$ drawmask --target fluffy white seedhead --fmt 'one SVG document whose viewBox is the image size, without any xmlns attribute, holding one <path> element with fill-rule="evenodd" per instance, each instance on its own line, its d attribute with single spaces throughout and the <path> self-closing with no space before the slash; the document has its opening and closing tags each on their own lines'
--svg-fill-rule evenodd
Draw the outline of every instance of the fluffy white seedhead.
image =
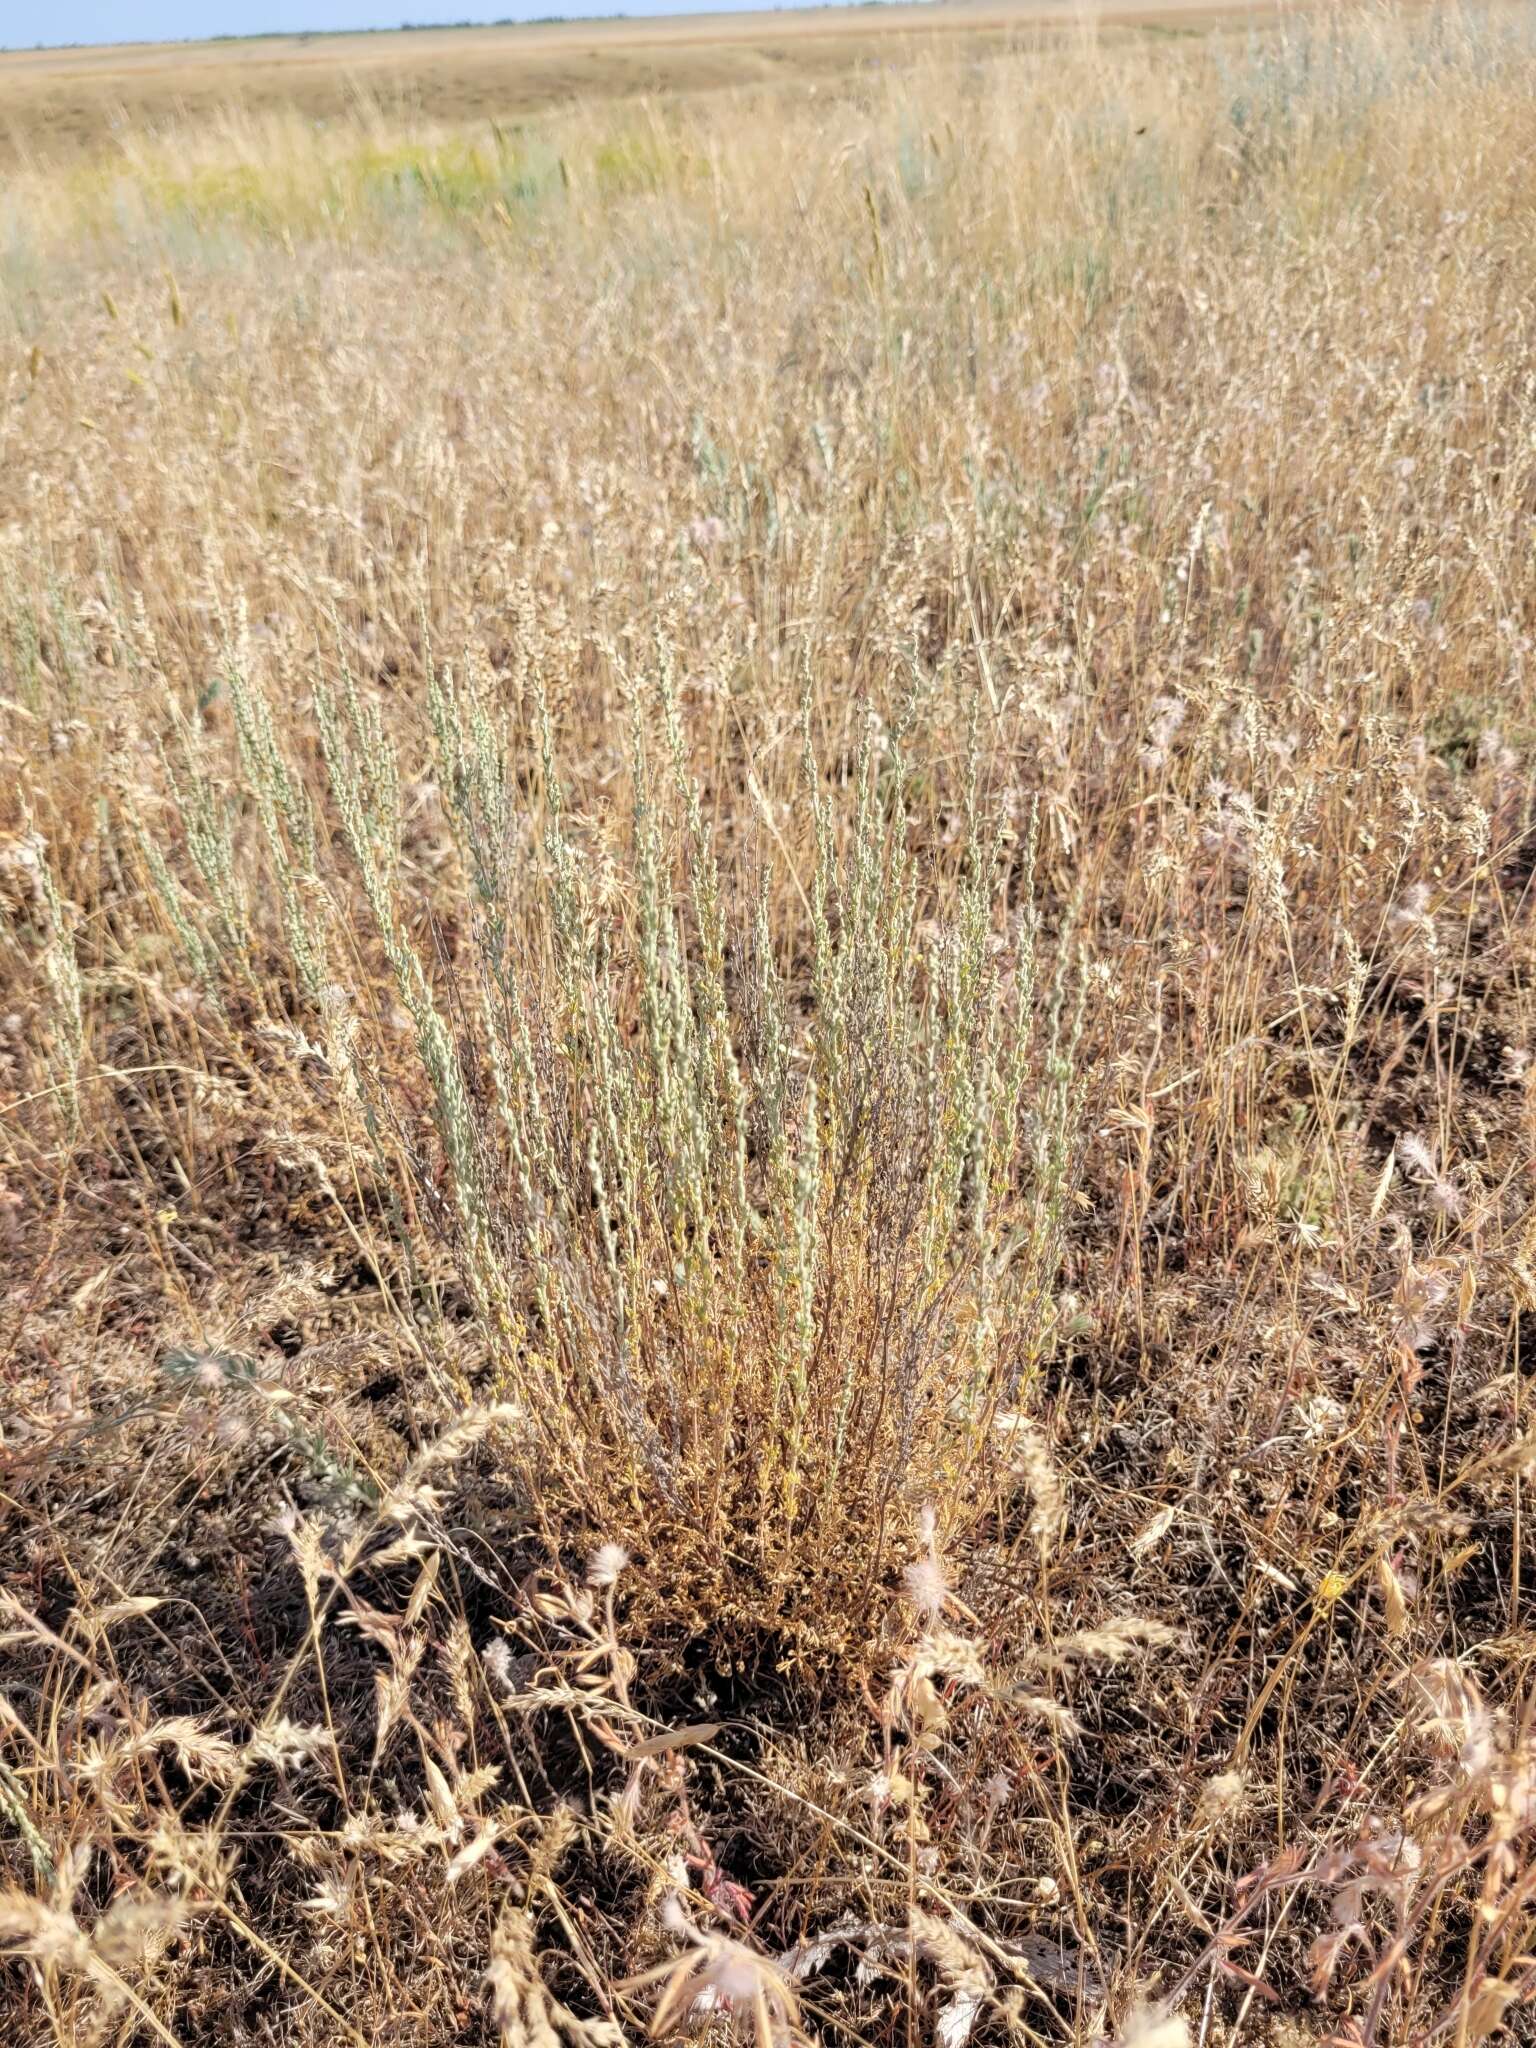
<svg viewBox="0 0 1536 2048">
<path fill-rule="evenodd" d="M 926 1556 L 915 1560 L 906 1567 L 903 1576 L 904 1589 L 907 1600 L 925 1618 L 936 1617 L 943 1609 L 949 1590 L 943 1569 L 936 1557 Z"/>
<path fill-rule="evenodd" d="M 600 1546 L 589 1562 L 586 1581 L 591 1587 L 600 1588 L 614 1584 L 630 1562 L 629 1553 L 617 1542 L 609 1542 Z"/>
</svg>

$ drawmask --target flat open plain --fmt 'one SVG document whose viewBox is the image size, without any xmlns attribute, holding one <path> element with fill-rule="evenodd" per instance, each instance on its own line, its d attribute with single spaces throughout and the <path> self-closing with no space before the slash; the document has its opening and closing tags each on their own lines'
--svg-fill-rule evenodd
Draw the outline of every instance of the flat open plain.
<svg viewBox="0 0 1536 2048">
<path fill-rule="evenodd" d="M 818 8 L 785 13 L 721 14 L 160 44 L 0 52 L 0 156 L 88 149 L 112 136 L 237 108 L 251 114 L 293 109 L 320 119 L 368 106 L 448 123 L 517 118 L 548 106 L 580 100 L 829 78 L 876 63 L 899 63 L 947 41 L 959 52 L 995 51 L 1044 36 L 1231 28 L 1275 16 L 1274 6 L 1213 6 L 1209 0 L 1133 0 L 1095 11 L 1048 0 L 1013 0 L 1013 4 L 905 5 Z"/>
</svg>

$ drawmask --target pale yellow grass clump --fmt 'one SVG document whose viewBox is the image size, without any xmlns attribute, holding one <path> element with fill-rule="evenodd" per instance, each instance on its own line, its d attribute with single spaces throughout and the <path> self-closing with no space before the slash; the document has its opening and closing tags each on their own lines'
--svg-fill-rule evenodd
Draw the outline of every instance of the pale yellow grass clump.
<svg viewBox="0 0 1536 2048">
<path fill-rule="evenodd" d="M 142 139 L 0 198 L 0 786 L 5 1404 L 0 1426 L 0 2003 L 18 2041 L 504 2042 L 603 2048 L 653 2032 L 789 2041 L 1467 2043 L 1525 2029 L 1536 1990 L 1524 1319 L 1536 1301 L 1531 1042 L 1536 454 L 1536 64 L 1524 15 L 1433 14 L 907 68 L 789 95 L 572 110 L 513 135 L 249 121 Z"/>
</svg>

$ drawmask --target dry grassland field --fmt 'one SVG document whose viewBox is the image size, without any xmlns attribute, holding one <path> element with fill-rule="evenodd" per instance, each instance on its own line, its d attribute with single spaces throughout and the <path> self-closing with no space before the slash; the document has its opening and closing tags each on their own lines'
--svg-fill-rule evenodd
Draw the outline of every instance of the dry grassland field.
<svg viewBox="0 0 1536 2048">
<path fill-rule="evenodd" d="M 322 119 L 369 106 L 387 121 L 413 115 L 444 122 L 515 118 L 552 104 L 639 94 L 824 81 L 863 68 L 908 62 L 916 51 L 938 45 L 948 60 L 1006 49 L 1024 34 L 1069 33 L 1091 18 L 1096 34 L 1189 33 L 1250 22 L 1273 9 L 1273 0 L 1128 0 L 1086 16 L 1075 0 L 945 0 L 945 4 L 879 4 L 805 7 L 799 11 L 516 24 L 474 29 L 276 37 L 191 44 L 0 51 L 0 168 L 29 153 L 54 155 L 145 126 L 228 112 L 296 111 Z"/>
<path fill-rule="evenodd" d="M 498 32 L 548 68 L 520 85 L 452 36 L 0 59 L 8 168 L 0 185 L 0 2039 L 19 2048 L 622 2048 L 655 2041 L 809 2048 L 1466 2048 L 1536 2039 L 1536 1725 L 1532 891 L 1536 855 L 1536 12 L 1435 7 L 1103 26 L 957 9 L 950 31 L 848 17 Z"/>
</svg>

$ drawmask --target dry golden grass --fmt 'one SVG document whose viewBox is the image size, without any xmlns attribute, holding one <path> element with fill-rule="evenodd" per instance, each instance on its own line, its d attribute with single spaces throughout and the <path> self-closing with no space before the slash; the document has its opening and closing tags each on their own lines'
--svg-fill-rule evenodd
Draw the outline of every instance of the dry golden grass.
<svg viewBox="0 0 1536 2048">
<path fill-rule="evenodd" d="M 422 119 L 232 114 L 12 177 L 0 202 L 0 1233 L 0 2000 L 9 2042 L 620 2044 L 646 2034 L 790 2042 L 1456 2045 L 1529 2035 L 1535 1978 L 1527 1330 L 1536 1295 L 1531 1043 L 1536 455 L 1536 56 L 1526 15 L 1349 16 L 1257 37 L 916 62 L 826 90 L 573 107 L 490 137 Z"/>
<path fill-rule="evenodd" d="M 813 7 L 797 12 L 535 23 L 490 28 L 261 38 L 241 41 L 0 52 L 0 162 L 66 158 L 156 129 L 237 111 L 247 117 L 279 113 L 332 121 L 368 108 L 386 119 L 506 123 L 551 106 L 648 94 L 815 83 L 892 63 L 904 65 L 937 45 L 949 56 L 994 55 L 1024 37 L 1081 27 L 1084 11 L 1069 0 L 918 0 L 918 4 Z M 1105 35 L 1252 22 L 1275 12 L 1274 0 L 1122 0 L 1091 17 Z"/>
</svg>

